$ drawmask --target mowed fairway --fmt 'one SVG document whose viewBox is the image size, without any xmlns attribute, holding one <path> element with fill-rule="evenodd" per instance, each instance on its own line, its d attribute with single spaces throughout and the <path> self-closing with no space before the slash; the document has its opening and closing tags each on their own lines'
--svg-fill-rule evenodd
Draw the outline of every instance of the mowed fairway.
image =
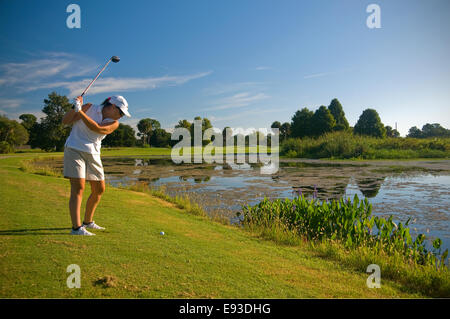
<svg viewBox="0 0 450 319">
<path fill-rule="evenodd" d="M 309 251 L 300 247 L 285 246 L 261 239 L 236 227 L 223 225 L 205 218 L 191 215 L 155 197 L 142 193 L 108 187 L 96 212 L 95 221 L 100 225 L 106 227 L 106 231 L 95 231 L 96 237 L 70 236 L 70 220 L 68 211 L 69 183 L 67 179 L 26 173 L 19 169 L 21 160 L 37 156 L 33 154 L 0 158 L 0 298 L 21 297 L 116 297 L 177 298 L 288 298 L 323 297 L 327 298 L 392 297 L 421 297 L 406 293 L 397 285 L 382 279 L 382 289 L 369 289 L 366 285 L 368 274 L 349 271 L 332 261 L 319 258 Z M 81 289 L 69 289 L 65 283 L 70 274 L 65 271 L 69 264 L 78 264 L 81 269 Z M 82 208 L 84 213 L 84 205 L 91 189 L 87 185 Z"/>
</svg>

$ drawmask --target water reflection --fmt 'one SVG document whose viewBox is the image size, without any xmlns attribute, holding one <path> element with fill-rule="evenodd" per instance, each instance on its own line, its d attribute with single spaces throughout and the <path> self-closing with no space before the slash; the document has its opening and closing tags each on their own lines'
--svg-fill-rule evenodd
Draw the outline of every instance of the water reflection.
<svg viewBox="0 0 450 319">
<path fill-rule="evenodd" d="M 376 197 L 386 177 L 384 176 L 385 177 L 371 178 L 357 179 L 357 184 L 359 189 L 364 196 L 368 198 L 372 198 Z"/>
<path fill-rule="evenodd" d="M 209 176 L 179 176 L 179 180 L 182 181 L 189 181 L 191 179 L 196 183 L 198 184 L 199 183 L 207 182 L 212 178 Z"/>
</svg>

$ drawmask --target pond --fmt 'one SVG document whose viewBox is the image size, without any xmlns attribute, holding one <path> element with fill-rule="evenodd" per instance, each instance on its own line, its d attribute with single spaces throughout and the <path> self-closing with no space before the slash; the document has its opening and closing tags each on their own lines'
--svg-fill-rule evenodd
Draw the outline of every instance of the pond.
<svg viewBox="0 0 450 319">
<path fill-rule="evenodd" d="M 450 247 L 450 232 L 449 228 L 450 214 L 450 160 L 434 161 L 337 161 L 286 159 L 280 159 L 280 167 L 276 174 L 269 175 L 260 173 L 261 164 L 174 164 L 169 157 L 133 158 L 102 157 L 107 183 L 114 185 L 127 185 L 140 182 L 156 188 L 163 186 L 169 195 L 189 194 L 190 198 L 200 204 L 208 214 L 229 218 L 232 223 L 238 222 L 236 215 L 243 205 L 253 205 L 260 202 L 265 197 L 272 199 L 281 198 L 292 198 L 301 193 L 311 197 L 315 189 L 320 200 L 352 197 L 356 194 L 361 198 L 365 197 L 373 204 L 373 215 L 387 217 L 392 214 L 395 223 L 404 222 L 411 217 L 410 227 L 412 236 L 423 233 L 429 238 L 440 237 L 443 242 L 443 250 Z M 62 168 L 62 161 L 53 160 L 51 165 Z"/>
</svg>

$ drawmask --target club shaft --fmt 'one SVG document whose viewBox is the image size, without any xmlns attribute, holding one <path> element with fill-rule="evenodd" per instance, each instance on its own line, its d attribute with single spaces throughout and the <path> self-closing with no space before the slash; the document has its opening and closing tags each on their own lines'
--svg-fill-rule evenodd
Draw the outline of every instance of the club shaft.
<svg viewBox="0 0 450 319">
<path fill-rule="evenodd" d="M 85 89 L 81 95 L 82 97 L 85 94 L 95 81 L 99 76 L 105 69 L 110 62 L 111 62 L 111 57 L 104 66 L 99 72 L 96 76 L 90 83 L 86 89 Z"/>
</svg>

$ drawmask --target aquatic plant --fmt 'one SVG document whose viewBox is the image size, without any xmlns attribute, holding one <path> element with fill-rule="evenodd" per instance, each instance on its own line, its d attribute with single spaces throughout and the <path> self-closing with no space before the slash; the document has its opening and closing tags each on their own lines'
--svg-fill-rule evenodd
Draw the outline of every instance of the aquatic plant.
<svg viewBox="0 0 450 319">
<path fill-rule="evenodd" d="M 271 201 L 266 198 L 258 204 L 252 206 L 248 205 L 242 207 L 243 213 L 243 224 L 255 224 L 269 227 L 274 223 L 280 223 L 286 226 L 290 231 L 294 231 L 298 235 L 309 240 L 333 240 L 342 242 L 348 248 L 363 246 L 369 247 L 375 251 L 389 253 L 398 252 L 414 263 L 425 265 L 432 264 L 438 266 L 443 265 L 448 255 L 448 250 L 441 254 L 442 241 L 438 238 L 434 241 L 431 250 L 427 250 L 425 243 L 426 235 L 420 234 L 413 240 L 408 227 L 410 219 L 403 223 L 396 224 L 391 216 L 387 219 L 372 215 L 372 206 L 366 198 L 360 200 L 356 194 L 352 202 L 351 198 L 319 202 L 315 196 L 310 200 L 301 195 L 293 199 L 278 199 Z"/>
<path fill-rule="evenodd" d="M 295 189 L 291 192 L 294 194 L 298 196 L 302 196 L 303 194 L 301 188 L 297 188 L 299 189 Z"/>
</svg>

